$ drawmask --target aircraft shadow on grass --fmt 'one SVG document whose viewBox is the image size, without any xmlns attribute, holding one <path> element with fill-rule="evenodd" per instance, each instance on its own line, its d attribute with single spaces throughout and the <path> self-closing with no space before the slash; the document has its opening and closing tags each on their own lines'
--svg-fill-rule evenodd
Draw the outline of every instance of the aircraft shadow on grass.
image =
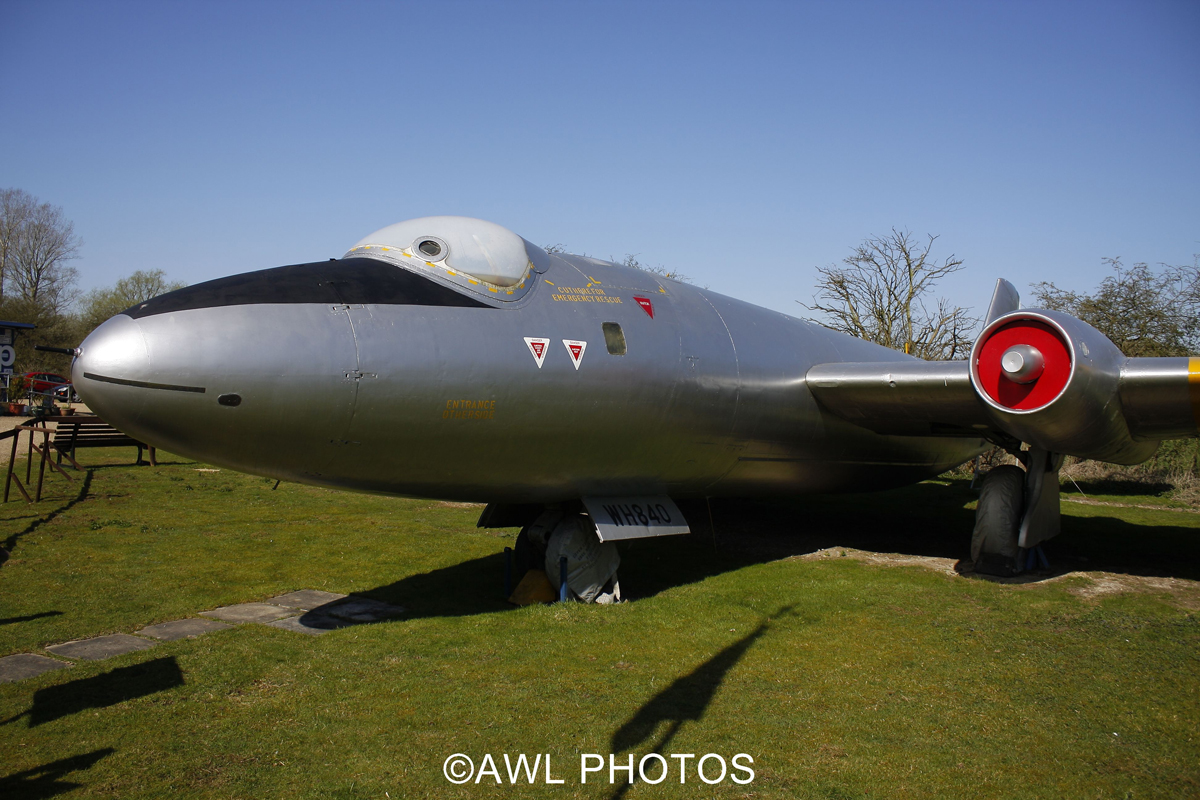
<svg viewBox="0 0 1200 800">
<path fill-rule="evenodd" d="M 103 708 L 184 685 L 183 675 L 174 657 L 163 657 L 120 668 L 88 678 L 84 678 L 38 690 L 33 697 L 33 704 L 26 712 L 2 721 L 0 725 L 7 725 L 28 715 L 30 728 L 90 709 Z"/>
<path fill-rule="evenodd" d="M 821 512 L 798 502 L 791 505 L 749 501 L 703 501 L 679 504 L 693 531 L 691 535 L 650 538 L 619 543 L 622 562 L 619 571 L 623 596 L 634 601 L 657 595 L 663 591 L 747 566 L 836 545 L 873 549 L 865 536 L 847 536 L 846 501 L 839 497 L 828 520 L 820 521 Z M 505 561 L 501 552 L 415 575 L 359 593 L 373 599 L 406 607 L 408 619 L 496 612 L 511 608 L 506 602 L 503 581 Z M 954 537 L 932 538 L 927 528 L 937 520 L 923 521 L 912 534 L 902 531 L 881 532 L 872 544 L 888 553 L 907 545 L 923 554 L 957 556 L 967 549 L 974 514 L 942 501 L 937 508 L 958 514 L 958 518 L 941 521 L 941 527 L 957 530 Z M 877 527 L 873 519 L 861 527 L 863 531 Z M 909 519 L 902 510 L 891 516 Z M 922 500 L 918 505 L 923 510 L 930 505 Z M 814 500 L 829 505 L 828 497 Z M 514 585 L 522 576 L 512 576 Z"/>
<path fill-rule="evenodd" d="M 393 583 L 357 593 L 372 599 L 404 607 L 407 613 L 401 619 L 474 615 L 514 609 L 507 601 L 504 584 L 505 557 L 501 552 L 400 579 Z M 619 572 L 624 594 L 628 599 L 635 600 L 652 596 L 670 587 L 696 582 L 739 566 L 713 552 L 709 543 L 687 537 L 689 542 L 675 542 L 673 549 L 662 550 L 662 546 L 643 548 L 634 554 L 622 551 L 623 562 Z M 323 610 L 311 612 L 315 620 Z M 522 577 L 513 576 L 514 584 Z"/>
<path fill-rule="evenodd" d="M 69 792 L 83 785 L 63 778 L 71 774 L 89 769 L 102 759 L 113 753 L 114 749 L 110 747 L 95 750 L 91 752 L 65 758 L 0 778 L 0 797 L 27 800 L 38 800 L 52 797 Z"/>
<path fill-rule="evenodd" d="M 958 560 L 967 558 L 975 512 L 966 506 L 977 497 L 964 480 L 947 484 L 929 483 L 883 493 L 803 497 L 783 501 L 719 500 L 680 505 L 693 529 L 692 535 L 628 541 L 620 544 L 622 561 L 619 572 L 624 596 L 634 601 L 746 566 L 834 547 Z M 1100 570 L 1121 574 L 1200 580 L 1200 536 L 1195 528 L 1133 524 L 1110 516 L 1088 517 L 1063 516 L 1063 534 L 1044 545 L 1052 570 L 1031 574 L 1030 580 L 1041 580 L 1068 572 Z M 372 598 L 406 607 L 407 618 L 491 613 L 509 608 L 504 599 L 504 555 L 497 553 L 399 580 L 363 593 Z"/>
<path fill-rule="evenodd" d="M 975 511 L 966 505 L 978 497 L 965 480 L 943 485 L 934 482 L 877 494 L 826 496 L 770 502 L 713 503 L 717 544 L 761 561 L 797 555 L 832 547 L 847 547 L 866 551 L 953 559 L 966 568 Z M 1118 574 L 1200 580 L 1200 531 L 1183 523 L 1193 521 L 1192 514 L 1165 510 L 1180 519 L 1180 526 L 1136 524 L 1114 516 L 1083 517 L 1064 514 L 1061 534 L 1043 545 L 1052 569 L 1029 574 L 1025 580 L 1042 580 L 1075 571 L 1104 571 Z M 1063 510 L 1071 510 L 1072 504 L 1064 501 Z"/>
</svg>

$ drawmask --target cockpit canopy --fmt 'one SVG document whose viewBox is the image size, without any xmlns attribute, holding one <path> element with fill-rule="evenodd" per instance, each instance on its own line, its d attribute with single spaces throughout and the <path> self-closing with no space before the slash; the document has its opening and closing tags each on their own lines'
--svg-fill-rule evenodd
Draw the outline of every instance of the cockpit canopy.
<svg viewBox="0 0 1200 800">
<path fill-rule="evenodd" d="M 549 260 L 545 251 L 503 227 L 480 219 L 454 216 L 434 216 L 408 220 L 385 227 L 360 240 L 344 257 L 365 256 L 386 260 L 407 268 L 420 267 L 436 270 L 454 282 L 510 299 L 516 294 L 523 294 L 534 271 L 544 271 Z"/>
</svg>

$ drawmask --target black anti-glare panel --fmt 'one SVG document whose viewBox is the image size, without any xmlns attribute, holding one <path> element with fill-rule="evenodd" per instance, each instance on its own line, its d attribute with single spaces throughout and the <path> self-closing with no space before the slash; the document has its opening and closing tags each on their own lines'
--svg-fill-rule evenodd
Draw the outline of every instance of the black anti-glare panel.
<svg viewBox="0 0 1200 800">
<path fill-rule="evenodd" d="M 134 319 L 174 311 L 251 304 L 289 304 L 312 303 L 440 306 L 474 308 L 493 308 L 488 305 L 418 274 L 370 258 L 353 258 L 280 267 L 241 274 L 209 281 L 164 294 L 122 312 Z"/>
</svg>

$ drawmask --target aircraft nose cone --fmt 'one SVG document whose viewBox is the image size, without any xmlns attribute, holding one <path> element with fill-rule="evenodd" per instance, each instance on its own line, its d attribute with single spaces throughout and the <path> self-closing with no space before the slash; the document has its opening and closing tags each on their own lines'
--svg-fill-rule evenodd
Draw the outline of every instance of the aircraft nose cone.
<svg viewBox="0 0 1200 800">
<path fill-rule="evenodd" d="M 118 315 L 101 324 L 82 343 L 72 366 L 72 378 L 76 391 L 91 410 L 118 428 L 137 416 L 138 395 L 128 391 L 126 387 L 148 378 L 150 370 L 149 351 L 138 321 L 124 315 Z"/>
</svg>

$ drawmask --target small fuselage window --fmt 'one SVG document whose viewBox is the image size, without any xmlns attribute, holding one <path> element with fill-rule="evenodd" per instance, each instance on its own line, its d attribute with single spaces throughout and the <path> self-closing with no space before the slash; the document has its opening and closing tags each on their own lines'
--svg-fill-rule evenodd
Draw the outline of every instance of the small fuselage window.
<svg viewBox="0 0 1200 800">
<path fill-rule="evenodd" d="M 626 340 L 621 327 L 618 323 L 612 322 L 604 322 L 602 325 L 606 346 L 609 354 L 621 356 L 627 354 L 627 347 Z"/>
</svg>

